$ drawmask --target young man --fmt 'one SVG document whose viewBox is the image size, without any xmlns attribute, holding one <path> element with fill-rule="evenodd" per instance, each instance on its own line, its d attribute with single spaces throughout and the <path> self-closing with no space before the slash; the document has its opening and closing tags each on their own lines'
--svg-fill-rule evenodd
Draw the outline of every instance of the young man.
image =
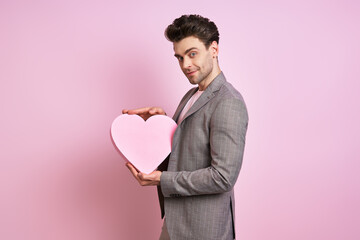
<svg viewBox="0 0 360 240">
<path fill-rule="evenodd" d="M 191 84 L 198 85 L 185 94 L 172 118 L 179 124 L 173 138 L 172 151 L 168 158 L 157 170 L 150 174 L 139 173 L 130 163 L 126 165 L 142 186 L 157 185 L 162 213 L 162 217 L 165 217 L 163 229 L 160 239 L 183 240 L 187 239 L 200 240 L 235 239 L 234 222 L 234 194 L 233 187 L 237 179 L 242 163 L 248 120 L 247 110 L 243 99 L 239 92 L 227 81 L 218 64 L 219 42 L 219 35 L 216 25 L 208 19 L 197 15 L 183 15 L 168 26 L 165 32 L 166 38 L 173 43 L 175 55 L 182 70 Z M 146 119 L 155 114 L 165 114 L 163 109 L 156 107 L 149 107 L 132 110 L 123 110 L 123 113 L 139 115 Z"/>
</svg>

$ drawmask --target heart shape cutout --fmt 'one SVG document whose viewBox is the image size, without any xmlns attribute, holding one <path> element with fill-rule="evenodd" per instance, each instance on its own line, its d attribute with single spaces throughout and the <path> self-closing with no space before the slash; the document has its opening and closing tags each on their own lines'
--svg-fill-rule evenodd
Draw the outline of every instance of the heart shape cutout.
<svg viewBox="0 0 360 240">
<path fill-rule="evenodd" d="M 149 118 L 145 122 L 139 115 L 132 115 L 124 114 L 117 117 L 113 122 L 111 128 L 111 136 L 115 145 L 119 150 L 127 159 L 132 164 L 141 172 L 148 174 L 155 170 L 165 159 L 171 151 L 172 139 L 177 126 L 176 122 L 172 119 L 164 115 L 155 115 Z"/>
</svg>

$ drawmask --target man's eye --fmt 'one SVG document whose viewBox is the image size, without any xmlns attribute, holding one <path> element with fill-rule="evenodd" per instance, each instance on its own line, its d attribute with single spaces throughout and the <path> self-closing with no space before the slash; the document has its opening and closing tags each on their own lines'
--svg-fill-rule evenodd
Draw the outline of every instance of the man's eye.
<svg viewBox="0 0 360 240">
<path fill-rule="evenodd" d="M 191 52 L 190 55 L 192 57 L 196 56 L 196 52 Z"/>
<path fill-rule="evenodd" d="M 183 61 L 183 57 L 178 57 L 178 59 L 181 63 Z"/>
</svg>

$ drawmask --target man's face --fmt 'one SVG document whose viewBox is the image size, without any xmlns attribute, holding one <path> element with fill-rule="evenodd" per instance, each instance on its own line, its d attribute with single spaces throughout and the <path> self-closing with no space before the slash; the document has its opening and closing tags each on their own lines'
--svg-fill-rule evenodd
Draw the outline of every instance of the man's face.
<svg viewBox="0 0 360 240">
<path fill-rule="evenodd" d="M 213 80 L 214 76 L 214 64 L 216 64 L 217 49 L 217 45 L 215 41 L 207 50 L 206 48 L 203 42 L 202 42 L 196 37 L 192 36 L 185 38 L 178 42 L 174 42 L 174 47 L 175 57 L 178 59 L 180 67 L 192 85 L 193 84 L 199 84 L 200 90 L 202 86 L 207 86 L 209 82 Z"/>
</svg>

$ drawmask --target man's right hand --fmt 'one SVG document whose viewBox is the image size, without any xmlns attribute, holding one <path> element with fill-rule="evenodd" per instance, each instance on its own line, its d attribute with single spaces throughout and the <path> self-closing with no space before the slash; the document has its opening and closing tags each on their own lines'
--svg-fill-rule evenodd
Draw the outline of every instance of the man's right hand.
<svg viewBox="0 0 360 240">
<path fill-rule="evenodd" d="M 124 109 L 122 111 L 123 114 L 127 114 L 131 115 L 134 114 L 138 115 L 144 119 L 145 121 L 149 118 L 154 115 L 166 115 L 165 111 L 162 108 L 158 107 L 147 107 L 143 108 L 135 109 L 130 110 Z"/>
</svg>

